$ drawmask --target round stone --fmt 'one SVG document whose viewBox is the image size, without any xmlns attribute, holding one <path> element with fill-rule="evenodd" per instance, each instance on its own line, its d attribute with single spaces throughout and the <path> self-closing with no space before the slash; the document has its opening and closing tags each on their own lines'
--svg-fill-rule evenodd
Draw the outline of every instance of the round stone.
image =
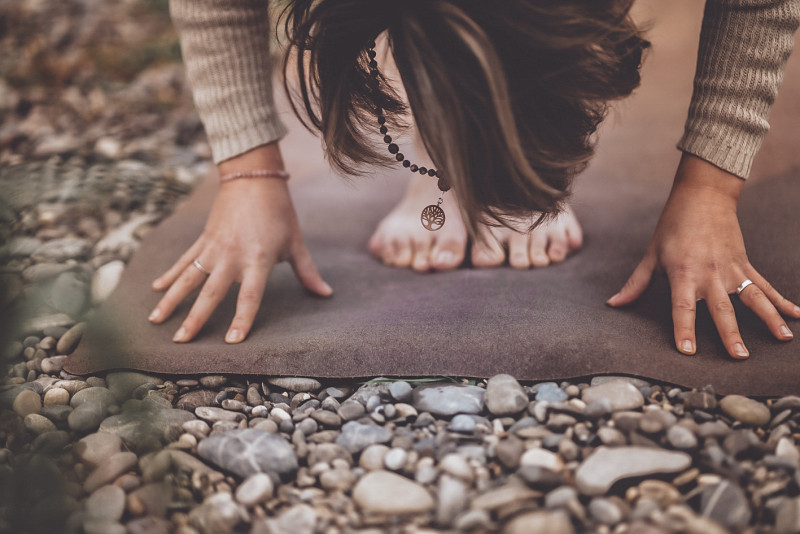
<svg viewBox="0 0 800 534">
<path fill-rule="evenodd" d="M 607 399 L 610 404 L 612 411 L 634 410 L 643 406 L 644 399 L 641 393 L 634 385 L 627 381 L 617 379 L 586 388 L 582 392 L 582 400 L 588 405 L 596 401 L 603 399 Z"/>
<path fill-rule="evenodd" d="M 56 431 L 57 429 L 54 423 L 47 418 L 41 415 L 35 413 L 31 413 L 24 417 L 23 423 L 26 428 L 34 434 L 39 435 L 48 432 Z"/>
<path fill-rule="evenodd" d="M 95 400 L 89 400 L 80 405 L 69 414 L 67 421 L 70 429 L 76 432 L 83 433 L 91 432 L 97 429 L 105 417 L 106 411 L 100 402 Z"/>
<path fill-rule="evenodd" d="M 485 396 L 485 400 L 487 407 L 492 414 L 501 416 L 506 415 L 512 415 L 522 412 L 528 405 L 528 397 L 521 385 L 513 376 L 505 374 L 500 374 L 490 378 L 487 384 Z"/>
<path fill-rule="evenodd" d="M 387 452 L 384 457 L 384 464 L 387 470 L 396 471 L 402 469 L 405 465 L 408 456 L 406 450 L 396 447 Z"/>
<path fill-rule="evenodd" d="M 238 502 L 246 506 L 251 506 L 263 502 L 272 497 L 274 490 L 274 485 L 272 479 L 266 473 L 258 473 L 248 477 L 237 489 L 235 495 Z"/>
<path fill-rule="evenodd" d="M 769 423 L 771 415 L 769 408 L 762 403 L 744 396 L 738 395 L 728 395 L 720 400 L 719 405 L 723 412 L 729 416 L 745 424 L 755 426 L 763 426 Z"/>
<path fill-rule="evenodd" d="M 359 460 L 359 466 L 368 471 L 375 471 L 383 469 L 385 458 L 390 449 L 388 446 L 380 444 L 375 444 L 369 446 L 362 451 Z"/>
<path fill-rule="evenodd" d="M 375 471 L 367 474 L 360 479 L 353 490 L 353 499 L 362 511 L 367 514 L 392 515 L 392 516 L 422 514 L 426 513 L 434 509 L 435 501 L 428 491 L 418 484 L 402 476 L 386 471 Z"/>
<path fill-rule="evenodd" d="M 86 512 L 88 516 L 97 519 L 105 519 L 115 521 L 119 521 L 122 517 L 125 507 L 125 492 L 119 487 L 115 485 L 106 485 L 94 491 L 86 501 Z"/>
</svg>

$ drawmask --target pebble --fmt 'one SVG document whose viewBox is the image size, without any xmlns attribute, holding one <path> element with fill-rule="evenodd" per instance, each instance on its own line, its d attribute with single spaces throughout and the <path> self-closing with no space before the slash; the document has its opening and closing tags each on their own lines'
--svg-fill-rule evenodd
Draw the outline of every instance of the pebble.
<svg viewBox="0 0 800 534">
<path fill-rule="evenodd" d="M 116 521 L 101 519 L 89 518 L 83 522 L 83 534 L 127 534 L 127 530 L 125 526 Z"/>
<path fill-rule="evenodd" d="M 653 410 L 647 410 L 639 422 L 639 427 L 641 431 L 647 434 L 657 434 L 671 427 L 677 422 L 677 418 L 669 411 L 658 409 Z"/>
<path fill-rule="evenodd" d="M 771 415 L 769 408 L 762 403 L 744 396 L 738 395 L 729 395 L 722 398 L 719 403 L 719 406 L 725 414 L 745 424 L 755 426 L 763 426 L 769 423 Z"/>
<path fill-rule="evenodd" d="M 41 363 L 41 367 L 42 373 L 54 375 L 58 374 L 62 371 L 64 363 L 66 362 L 67 356 L 51 356 L 53 357 L 44 358 Z"/>
<path fill-rule="evenodd" d="M 644 447 L 633 446 L 611 448 L 599 447 L 579 466 L 575 474 L 575 479 L 577 487 L 581 493 L 591 496 L 605 494 L 615 482 L 631 477 L 663 473 L 672 473 L 687 469 L 691 464 L 691 458 L 687 453 Z"/>
<path fill-rule="evenodd" d="M 118 452 L 107 458 L 94 469 L 89 475 L 84 482 L 83 487 L 87 493 L 92 493 L 98 488 L 111 482 L 124 473 L 133 469 L 136 465 L 138 460 L 135 454 L 128 452 Z"/>
<path fill-rule="evenodd" d="M 342 491 L 349 490 L 355 482 L 357 478 L 356 474 L 346 467 L 341 467 L 324 471 L 319 476 L 320 485 L 327 491 Z"/>
<path fill-rule="evenodd" d="M 564 484 L 564 477 L 561 473 L 553 471 L 549 469 L 538 466 L 522 466 L 516 473 L 527 485 L 535 489 L 544 490 L 553 488 Z"/>
<path fill-rule="evenodd" d="M 489 510 L 495 510 L 522 503 L 532 501 L 542 496 L 541 492 L 536 491 L 519 484 L 508 484 L 508 485 L 496 487 L 482 493 L 473 498 L 471 503 L 471 507 Z"/>
<path fill-rule="evenodd" d="M 106 415 L 106 411 L 101 402 L 96 400 L 88 400 L 82 403 L 69 414 L 67 421 L 70 429 L 79 433 L 87 433 L 97 430 Z"/>
<path fill-rule="evenodd" d="M 683 401 L 683 403 L 686 408 L 696 409 L 708 411 L 712 411 L 716 409 L 717 405 L 716 397 L 712 394 L 705 391 L 692 391 L 685 394 Z"/>
<path fill-rule="evenodd" d="M 581 399 L 588 405 L 602 399 L 608 399 L 612 411 L 633 410 L 642 407 L 644 403 L 644 399 L 640 391 L 627 380 L 620 380 L 618 379 L 605 382 L 585 388 L 582 392 Z"/>
<path fill-rule="evenodd" d="M 691 430 L 681 425 L 674 425 L 668 429 L 666 435 L 667 439 L 672 447 L 683 450 L 696 448 L 698 444 L 697 438 Z"/>
<path fill-rule="evenodd" d="M 365 514 L 398 515 L 424 514 L 433 510 L 435 506 L 435 501 L 428 491 L 420 485 L 402 476 L 386 471 L 373 471 L 363 476 L 358 482 L 353 490 L 353 500 Z"/>
<path fill-rule="evenodd" d="M 56 277 L 55 281 L 51 287 L 49 297 L 49 301 L 53 308 L 72 316 L 77 316 L 81 314 L 87 303 L 87 288 L 85 283 L 77 273 L 73 272 L 65 272 Z"/>
<path fill-rule="evenodd" d="M 188 421 L 194 420 L 194 415 L 183 410 L 168 408 L 162 403 L 170 404 L 165 400 L 157 401 L 155 397 L 149 397 L 140 402 L 140 411 L 124 411 L 118 415 L 109 417 L 103 420 L 99 428 L 99 432 L 106 432 L 119 436 L 130 450 L 141 453 L 159 449 L 165 441 L 175 441 L 183 432 L 182 425 Z"/>
<path fill-rule="evenodd" d="M 572 486 L 562 486 L 549 492 L 545 497 L 545 506 L 550 509 L 559 508 L 565 508 L 578 501 L 578 493 Z"/>
<path fill-rule="evenodd" d="M 518 414 L 527 408 L 528 404 L 528 397 L 521 385 L 513 376 L 505 374 L 499 374 L 492 377 L 488 380 L 485 392 L 485 399 L 486 405 L 490 413 L 501 416 Z"/>
<path fill-rule="evenodd" d="M 246 506 L 252 506 L 263 502 L 272 497 L 274 490 L 274 485 L 272 479 L 267 475 L 263 473 L 256 473 L 248 477 L 237 489 L 235 495 L 237 501 Z"/>
<path fill-rule="evenodd" d="M 364 405 L 359 402 L 351 400 L 347 400 L 341 404 L 337 410 L 337 412 L 344 421 L 352 421 L 362 416 L 366 413 L 366 409 Z"/>
<path fill-rule="evenodd" d="M 566 401 L 569 399 L 569 395 L 566 391 L 561 389 L 556 383 L 550 382 L 546 382 L 539 385 L 538 389 L 536 390 L 535 401 L 540 402 L 545 401 L 551 403 L 557 403 Z"/>
<path fill-rule="evenodd" d="M 127 534 L 169 534 L 171 526 L 170 522 L 162 518 L 151 516 L 142 517 L 130 520 L 124 525 L 127 529 Z M 180 532 L 180 528 L 179 530 L 175 532 Z"/>
<path fill-rule="evenodd" d="M 588 506 L 589 512 L 594 519 L 599 523 L 611 526 L 615 525 L 623 519 L 622 512 L 615 502 L 610 499 L 604 498 L 593 498 Z"/>
<path fill-rule="evenodd" d="M 128 371 L 122 371 L 120 372 L 113 372 L 106 375 L 107 388 L 112 392 L 118 403 L 122 403 L 133 397 L 134 391 L 141 386 L 149 384 L 154 385 L 160 385 L 164 382 L 159 378 L 141 373 Z"/>
<path fill-rule="evenodd" d="M 566 512 L 559 510 L 554 511 L 542 511 L 526 512 L 516 516 L 507 523 L 502 530 L 502 534 L 573 534 L 575 531 L 569 517 Z"/>
<path fill-rule="evenodd" d="M 113 260 L 99 267 L 92 277 L 90 294 L 92 303 L 96 305 L 106 300 L 117 286 L 125 266 L 123 262 L 119 260 Z"/>
<path fill-rule="evenodd" d="M 459 413 L 478 414 L 483 410 L 484 402 L 484 389 L 470 385 L 424 385 L 413 389 L 413 405 L 418 410 L 441 416 L 450 416 Z"/>
<path fill-rule="evenodd" d="M 47 432 L 57 431 L 57 429 L 54 423 L 47 418 L 41 415 L 34 413 L 32 413 L 25 416 L 23 421 L 25 428 L 38 436 Z"/>
<path fill-rule="evenodd" d="M 49 262 L 62 263 L 69 259 L 81 259 L 87 256 L 92 248 L 91 242 L 85 239 L 69 237 L 54 239 L 48 241 L 39 246 L 31 255 L 31 259 L 37 262 Z"/>
<path fill-rule="evenodd" d="M 81 339 L 86 327 L 86 323 L 81 322 L 74 325 L 62 335 L 58 341 L 56 348 L 58 354 L 65 355 L 71 354 L 77 347 Z"/>
<path fill-rule="evenodd" d="M 213 423 L 220 421 L 225 421 L 238 422 L 245 418 L 242 413 L 226 410 L 222 408 L 202 406 L 195 408 L 195 415 L 200 418 Z"/>
<path fill-rule="evenodd" d="M 364 424 L 353 421 L 347 423 L 342 427 L 341 432 L 336 439 L 336 443 L 346 449 L 352 454 L 358 453 L 370 445 L 389 442 L 393 436 L 392 431 L 382 426 Z"/>
<path fill-rule="evenodd" d="M 469 497 L 469 489 L 463 480 L 452 476 L 444 475 L 439 478 L 437 491 L 436 516 L 435 514 L 436 521 L 439 525 L 446 526 L 451 524 L 458 514 L 468 507 Z"/>
<path fill-rule="evenodd" d="M 40 395 L 29 389 L 21 388 L 16 394 L 13 400 L 12 407 L 13 411 L 23 418 L 30 414 L 35 414 L 39 413 L 42 407 L 42 403 Z"/>
<path fill-rule="evenodd" d="M 97 519 L 104 519 L 112 521 L 120 521 L 124 512 L 126 495 L 124 491 L 116 485 L 105 485 L 93 492 L 86 501 L 85 509 L 88 516 Z"/>
<path fill-rule="evenodd" d="M 700 509 L 703 516 L 708 517 L 732 529 L 742 529 L 750 522 L 751 513 L 747 498 L 743 491 L 734 483 L 725 480 L 720 483 L 706 488 L 702 491 Z"/>
<path fill-rule="evenodd" d="M 456 453 L 449 453 L 442 458 L 439 464 L 440 469 L 444 472 L 455 477 L 468 482 L 472 481 L 474 477 L 473 471 L 468 462 L 466 457 L 462 454 Z"/>
<path fill-rule="evenodd" d="M 272 518 L 263 520 L 263 529 L 257 522 L 251 532 L 254 534 L 275 534 L 280 533 L 303 534 L 314 534 L 318 513 L 314 508 L 306 504 L 295 504 L 290 508 L 281 513 L 277 518 Z"/>
<path fill-rule="evenodd" d="M 88 402 L 98 402 L 105 412 L 109 407 L 117 404 L 117 399 L 109 389 L 101 387 L 88 387 L 75 393 L 70 400 L 70 406 L 75 409 Z"/>
<path fill-rule="evenodd" d="M 293 392 L 310 392 L 317 391 L 322 388 L 322 384 L 318 380 L 310 378 L 292 377 L 275 377 L 268 379 L 268 383 L 274 386 Z"/>
<path fill-rule="evenodd" d="M 390 450 L 388 446 L 380 444 L 374 444 L 368 446 L 361 452 L 358 465 L 362 468 L 368 471 L 373 471 L 382 470 L 384 467 L 384 461 L 387 454 Z"/>
<path fill-rule="evenodd" d="M 248 518 L 246 509 L 234 501 L 230 493 L 220 492 L 206 497 L 201 505 L 193 509 L 189 514 L 189 520 L 192 526 L 204 534 L 229 534 L 241 523 L 245 522 Z"/>
<path fill-rule="evenodd" d="M 206 375 L 200 378 L 199 377 L 199 382 L 203 387 L 211 389 L 217 389 L 223 387 L 227 382 L 227 377 L 220 375 Z"/>
<path fill-rule="evenodd" d="M 397 471 L 401 469 L 405 466 L 408 456 L 407 452 L 404 449 L 395 447 L 389 450 L 384 457 L 384 464 L 385 468 L 391 471 Z"/>
<path fill-rule="evenodd" d="M 280 477 L 290 475 L 298 469 L 298 458 L 290 443 L 285 440 L 282 436 L 254 429 L 237 429 L 221 434 L 212 436 L 201 441 L 197 448 L 197 452 L 200 457 L 224 469 L 244 478 L 256 472 L 262 472 Z"/>
<path fill-rule="evenodd" d="M 315 410 L 311 415 L 312 418 L 319 423 L 328 428 L 337 428 L 341 427 L 342 423 L 342 418 L 335 413 L 330 411 L 320 409 L 322 410 Z"/>
<path fill-rule="evenodd" d="M 404 381 L 397 381 L 391 383 L 389 387 L 389 392 L 392 398 L 399 402 L 406 402 L 411 400 L 413 388 L 408 382 Z"/>
<path fill-rule="evenodd" d="M 777 510 L 775 524 L 775 534 L 796 534 L 800 533 L 800 497 L 794 497 L 792 498 L 785 498 L 781 503 Z"/>
<path fill-rule="evenodd" d="M 524 453 L 520 460 L 520 466 L 530 466 L 539 467 L 557 472 L 562 470 L 564 466 L 563 462 L 557 454 L 542 448 L 531 448 Z"/>
<path fill-rule="evenodd" d="M 456 414 L 450 422 L 450 430 L 454 432 L 458 432 L 467 434 L 472 433 L 476 430 L 477 424 L 475 419 L 469 415 L 465 414 Z"/>
<path fill-rule="evenodd" d="M 524 442 L 512 434 L 510 434 L 507 438 L 500 440 L 495 447 L 495 453 L 499 461 L 508 469 L 516 469 L 519 465 L 521 457 L 524 451 Z"/>
</svg>

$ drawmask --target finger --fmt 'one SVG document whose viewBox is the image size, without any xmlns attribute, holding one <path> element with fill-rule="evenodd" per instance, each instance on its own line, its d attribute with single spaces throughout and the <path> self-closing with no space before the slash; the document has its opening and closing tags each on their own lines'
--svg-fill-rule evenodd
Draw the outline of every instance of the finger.
<svg viewBox="0 0 800 534">
<path fill-rule="evenodd" d="M 333 290 L 322 278 L 311 256 L 304 243 L 301 241 L 296 245 L 291 257 L 290 262 L 295 274 L 306 289 L 320 296 L 327 297 L 333 295 Z M 259 268 L 265 273 L 269 273 L 275 263 L 273 262 Z"/>
<path fill-rule="evenodd" d="M 672 307 L 672 314 L 676 347 L 683 353 L 689 355 L 695 354 L 696 350 L 695 321 L 696 323 L 696 307 L 697 299 L 693 283 L 683 282 L 678 282 L 673 285 L 671 293 Z"/>
<path fill-rule="evenodd" d="M 193 266 L 189 265 L 184 269 L 180 275 L 169 287 L 167 291 L 153 310 L 148 318 L 152 322 L 157 324 L 162 322 L 168 318 L 182 301 L 206 280 L 207 275 L 201 272 Z"/>
<path fill-rule="evenodd" d="M 508 243 L 509 245 L 509 264 L 513 267 L 519 269 L 526 269 L 530 267 L 529 243 L 530 239 L 528 233 L 522 233 L 514 232 L 509 237 Z"/>
<path fill-rule="evenodd" d="M 746 271 L 747 275 L 760 290 L 762 290 L 776 308 L 781 312 L 789 316 L 796 318 L 800 318 L 800 307 L 784 297 L 765 279 L 751 266 Z"/>
<path fill-rule="evenodd" d="M 776 338 L 783 340 L 789 340 L 793 338 L 793 334 L 766 294 L 754 283 L 746 287 L 739 295 L 739 299 L 758 316 L 762 319 Z"/>
<path fill-rule="evenodd" d="M 184 321 L 173 337 L 173 341 L 181 343 L 191 341 L 202 328 L 227 293 L 233 281 L 232 277 L 226 268 L 216 268 L 208 278 Z"/>
<path fill-rule="evenodd" d="M 607 300 L 607 304 L 614 307 L 623 306 L 629 304 L 639 298 L 649 284 L 653 274 L 656 264 L 656 257 L 652 254 L 648 254 L 639 264 L 620 291 Z"/>
<path fill-rule="evenodd" d="M 203 245 L 202 240 L 198 239 L 169 269 L 152 283 L 152 288 L 157 291 L 163 290 L 172 285 L 181 274 L 201 253 Z"/>
<path fill-rule="evenodd" d="M 244 340 L 252 327 L 256 315 L 262 301 L 268 277 L 269 270 L 265 270 L 261 268 L 253 268 L 246 271 L 238 294 L 236 312 L 224 341 L 230 343 L 238 343 Z"/>
<path fill-rule="evenodd" d="M 749 354 L 740 335 L 734 309 L 729 296 L 720 283 L 715 283 L 712 287 L 706 300 L 709 311 L 724 345 L 731 356 L 738 359 L 748 358 Z"/>
<path fill-rule="evenodd" d="M 534 267 L 544 267 L 550 264 L 550 259 L 547 255 L 546 251 L 547 239 L 547 233 L 539 229 L 535 229 L 530 235 L 530 254 L 531 262 Z"/>
<path fill-rule="evenodd" d="M 413 258 L 411 265 L 412 269 L 422 272 L 428 271 L 430 268 L 430 261 L 431 239 L 426 236 L 424 237 L 420 237 L 414 238 L 413 245 L 414 245 Z"/>
</svg>

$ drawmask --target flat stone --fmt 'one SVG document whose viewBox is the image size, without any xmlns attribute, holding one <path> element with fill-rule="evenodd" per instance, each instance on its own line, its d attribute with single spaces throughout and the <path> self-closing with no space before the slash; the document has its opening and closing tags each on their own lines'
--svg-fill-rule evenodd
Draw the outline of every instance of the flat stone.
<svg viewBox="0 0 800 534">
<path fill-rule="evenodd" d="M 615 482 L 631 477 L 662 473 L 672 473 L 687 469 L 691 464 L 691 456 L 683 452 L 671 451 L 645 447 L 632 446 L 612 448 L 598 447 L 578 468 L 575 475 L 576 484 L 580 492 L 586 495 L 604 495 Z"/>
<path fill-rule="evenodd" d="M 319 409 L 321 410 L 315 410 L 311 415 L 312 418 L 319 423 L 328 428 L 339 428 L 342 424 L 342 418 L 335 413 L 327 410 Z"/>
<path fill-rule="evenodd" d="M 402 515 L 423 514 L 433 510 L 435 506 L 435 501 L 428 491 L 418 484 L 402 476 L 386 471 L 373 471 L 363 476 L 358 482 L 353 490 L 353 500 L 365 514 L 394 515 Z"/>
<path fill-rule="evenodd" d="M 749 524 L 751 517 L 751 513 L 747 498 L 742 489 L 729 481 L 725 480 L 718 484 L 705 488 L 701 494 L 701 515 L 712 519 L 730 528 L 738 530 L 743 528 Z"/>
<path fill-rule="evenodd" d="M 542 496 L 542 493 L 521 485 L 507 484 L 489 490 L 474 497 L 471 502 L 471 507 L 475 509 L 496 510 L 507 506 L 531 501 L 537 499 Z"/>
<path fill-rule="evenodd" d="M 24 417 L 23 422 L 25 428 L 38 436 L 44 433 L 49 432 L 56 431 L 57 429 L 54 423 L 47 418 L 41 415 L 35 413 L 31 413 Z"/>
<path fill-rule="evenodd" d="M 195 409 L 195 415 L 200 418 L 213 423 L 220 421 L 227 421 L 238 422 L 246 418 L 242 413 L 226 410 L 221 408 L 202 406 Z"/>
<path fill-rule="evenodd" d="M 32 259 L 37 262 L 51 262 L 62 263 L 69 259 L 83 259 L 88 255 L 92 248 L 91 242 L 85 239 L 68 237 L 66 238 L 54 239 L 46 242 L 37 248 L 31 256 Z"/>
<path fill-rule="evenodd" d="M 118 403 L 122 403 L 133 397 L 133 392 L 139 387 L 146 384 L 161 385 L 164 381 L 159 378 L 141 373 L 129 371 L 107 373 L 106 377 L 107 387 L 114 395 Z"/>
<path fill-rule="evenodd" d="M 81 404 L 70 413 L 67 420 L 70 429 L 79 433 L 85 433 L 92 432 L 98 429 L 106 414 L 106 410 L 100 401 L 94 400 L 87 400 Z"/>
<path fill-rule="evenodd" d="M 465 510 L 468 506 L 469 500 L 469 488 L 462 479 L 445 474 L 439 478 L 437 493 L 436 520 L 437 524 L 444 526 L 451 524 L 458 514 Z"/>
<path fill-rule="evenodd" d="M 485 399 L 486 405 L 490 413 L 500 416 L 518 414 L 527 408 L 528 404 L 528 397 L 521 385 L 513 376 L 505 374 L 500 374 L 492 377 L 488 380 L 487 386 L 485 392 Z"/>
<path fill-rule="evenodd" d="M 118 415 L 112 416 L 103 420 L 99 428 L 99 432 L 105 432 L 119 436 L 128 448 L 139 453 L 147 452 L 161 448 L 165 442 L 176 440 L 182 432 L 182 425 L 189 421 L 195 420 L 192 414 L 183 410 L 161 407 L 154 403 L 147 403 L 143 402 L 141 411 L 124 411 Z"/>
<path fill-rule="evenodd" d="M 113 260 L 99 267 L 92 277 L 91 286 L 91 300 L 93 304 L 99 304 L 107 299 L 117 286 L 125 266 L 123 262 L 119 260 Z"/>
<path fill-rule="evenodd" d="M 364 424 L 353 421 L 347 423 L 342 427 L 341 432 L 335 442 L 353 454 L 358 453 L 370 445 L 381 443 L 385 443 L 391 440 L 393 436 L 391 430 L 381 426 Z"/>
<path fill-rule="evenodd" d="M 609 401 L 612 411 L 633 410 L 642 407 L 644 403 L 644 399 L 640 391 L 628 381 L 624 380 L 613 380 L 585 388 L 582 392 L 582 399 L 587 405 L 605 398 Z"/>
<path fill-rule="evenodd" d="M 282 436 L 254 429 L 236 429 L 222 434 L 209 437 L 200 442 L 197 448 L 197 454 L 202 458 L 221 468 L 233 473 L 243 478 L 255 473 L 263 472 L 276 477 L 288 476 L 294 473 L 298 467 L 297 455 L 291 445 Z"/>
<path fill-rule="evenodd" d="M 220 375 L 207 375 L 199 378 L 199 383 L 204 387 L 211 389 L 217 389 L 223 387 L 227 382 L 227 377 Z"/>
<path fill-rule="evenodd" d="M 610 499 L 602 498 L 594 498 L 589 504 L 589 513 L 596 521 L 602 524 L 612 526 L 617 524 L 623 519 L 622 512 L 617 504 Z"/>
<path fill-rule="evenodd" d="M 796 534 L 800 533 L 800 497 L 786 498 L 781 502 L 776 514 L 775 529 L 775 534 Z"/>
<path fill-rule="evenodd" d="M 540 402 L 545 401 L 551 403 L 565 402 L 569 399 L 569 395 L 556 384 L 551 382 L 547 382 L 539 385 L 539 386 L 536 392 L 535 400 Z"/>
<path fill-rule="evenodd" d="M 417 410 L 428 412 L 434 415 L 449 416 L 459 413 L 478 414 L 483 410 L 485 390 L 477 386 L 448 384 L 449 385 L 426 385 L 415 388 L 413 392 L 413 404 Z"/>
<path fill-rule="evenodd" d="M 298 392 L 310 392 L 317 391 L 322 388 L 322 384 L 318 380 L 310 378 L 294 377 L 274 377 L 268 379 L 268 383 L 272 385 L 289 391 Z"/>
<path fill-rule="evenodd" d="M 386 455 L 390 449 L 388 446 L 380 444 L 374 444 L 365 448 L 361 453 L 359 459 L 359 467 L 360 467 L 368 471 L 375 471 L 384 469 L 384 460 Z"/>
<path fill-rule="evenodd" d="M 563 470 L 564 466 L 563 462 L 557 454 L 542 448 L 531 448 L 524 453 L 520 460 L 520 466 L 535 466 L 557 472 Z"/>
<path fill-rule="evenodd" d="M 454 432 L 467 433 L 473 433 L 477 427 L 477 423 L 474 418 L 466 414 L 456 414 L 450 422 L 450 430 Z"/>
<path fill-rule="evenodd" d="M 176 404 L 176 408 L 185 410 L 194 413 L 198 407 L 210 407 L 214 402 L 218 392 L 204 389 L 200 389 L 186 393 L 180 396 Z"/>
<path fill-rule="evenodd" d="M 516 516 L 503 527 L 502 534 L 574 534 L 574 528 L 567 513 L 560 510 L 555 511 L 543 511 L 527 512 Z"/>
<path fill-rule="evenodd" d="M 89 497 L 86 502 L 85 507 L 87 515 L 93 518 L 100 519 L 105 519 L 113 521 L 117 521 L 121 520 L 125 507 L 125 492 L 117 486 L 113 485 L 105 485 L 94 491 Z"/>
<path fill-rule="evenodd" d="M 698 442 L 697 438 L 693 432 L 684 426 L 680 425 L 674 425 L 668 429 L 666 436 L 671 446 L 677 449 L 692 449 L 698 446 Z"/>
<path fill-rule="evenodd" d="M 235 495 L 237 501 L 246 506 L 251 506 L 263 502 L 272 497 L 274 490 L 274 485 L 272 480 L 267 474 L 261 473 L 256 473 L 248 477 L 237 489 Z"/>
<path fill-rule="evenodd" d="M 729 395 L 724 397 L 720 400 L 719 405 L 723 412 L 729 416 L 745 424 L 756 426 L 763 426 L 769 423 L 771 416 L 769 408 L 762 403 L 741 395 Z"/>
<path fill-rule="evenodd" d="M 73 395 L 69 405 L 74 409 L 89 401 L 95 401 L 100 403 L 104 410 L 108 410 L 109 406 L 117 404 L 117 399 L 109 389 L 102 387 L 88 387 L 77 392 Z"/>
<path fill-rule="evenodd" d="M 341 404 L 337 410 L 337 412 L 344 421 L 352 421 L 359 418 L 366 413 L 366 407 L 358 401 L 348 400 Z"/>
<path fill-rule="evenodd" d="M 84 482 L 84 490 L 88 493 L 92 493 L 97 489 L 113 481 L 124 473 L 135 468 L 138 461 L 136 455 L 130 452 L 120 452 L 112 455 L 95 468 L 89 475 Z"/>
</svg>

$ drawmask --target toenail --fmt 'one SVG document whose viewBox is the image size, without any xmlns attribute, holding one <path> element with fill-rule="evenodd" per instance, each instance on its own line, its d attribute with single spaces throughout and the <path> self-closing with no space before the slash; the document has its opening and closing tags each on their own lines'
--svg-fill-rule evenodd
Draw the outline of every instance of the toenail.
<svg viewBox="0 0 800 534">
<path fill-rule="evenodd" d="M 448 264 L 452 263 L 454 259 L 454 255 L 450 252 L 446 251 L 442 252 L 438 255 L 438 262 L 441 264 Z"/>
</svg>

